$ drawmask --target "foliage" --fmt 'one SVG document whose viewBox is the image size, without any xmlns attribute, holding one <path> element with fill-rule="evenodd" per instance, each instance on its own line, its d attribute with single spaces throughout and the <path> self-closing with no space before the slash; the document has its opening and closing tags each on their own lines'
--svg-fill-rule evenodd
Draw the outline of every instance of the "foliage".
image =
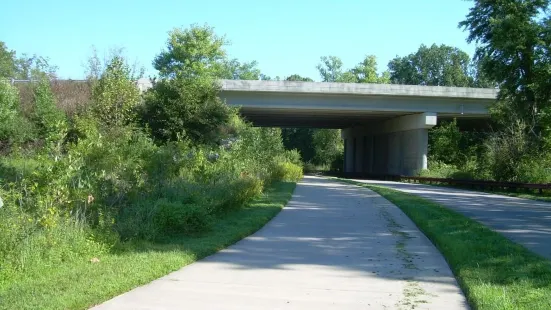
<svg viewBox="0 0 551 310">
<path fill-rule="evenodd" d="M 349 70 L 343 70 L 343 64 L 341 58 L 334 56 L 327 56 L 321 57 L 322 63 L 316 67 L 320 73 L 323 82 L 361 83 L 378 83 L 382 84 L 389 83 L 389 76 L 387 71 L 380 75 L 377 72 L 377 66 L 376 57 L 373 55 L 369 55 L 364 58 L 365 59 L 353 68 Z"/>
<path fill-rule="evenodd" d="M 149 127 L 154 137 L 160 141 L 174 141 L 185 137 L 197 143 L 204 143 L 216 138 L 218 130 L 230 120 L 231 109 L 218 97 L 219 87 L 216 82 L 208 78 L 179 78 L 172 80 L 164 79 L 157 81 L 154 85 L 144 96 L 144 105 L 140 113 L 141 122 Z"/>
<path fill-rule="evenodd" d="M 213 219 L 212 216 L 204 206 L 192 204 L 184 204 L 176 202 L 172 202 L 165 199 L 159 199 L 153 206 L 153 221 L 159 232 L 165 234 L 171 235 L 176 234 L 186 234 L 202 232 L 208 229 L 212 223 Z"/>
<path fill-rule="evenodd" d="M 482 70 L 489 78 L 498 82 L 500 90 L 500 98 L 501 102 L 494 110 L 494 117 L 505 125 L 519 121 L 526 124 L 526 131 L 537 138 L 542 133 L 547 135 L 551 124 L 551 81 L 548 77 L 551 70 L 550 53 L 551 37 L 550 33 L 551 27 L 547 10 L 550 4 L 549 0 L 497 1 L 488 1 L 476 0 L 465 20 L 459 23 L 459 26 L 469 31 L 468 42 L 474 42 L 478 44 L 475 57 L 480 61 Z"/>
<path fill-rule="evenodd" d="M 225 79 L 244 80 L 253 80 L 268 79 L 262 75 L 260 70 L 257 67 L 257 63 L 256 61 L 240 63 L 236 58 L 231 60 L 226 60 L 223 65 L 221 74 L 217 77 Z"/>
<path fill-rule="evenodd" d="M 460 130 L 456 118 L 453 121 L 443 122 L 429 131 L 429 158 L 435 161 L 462 167 L 469 159 L 480 155 L 483 141 L 486 136 L 485 132 L 468 131 Z"/>
<path fill-rule="evenodd" d="M 79 256 L 77 260 L 66 260 L 50 265 L 47 260 L 37 261 L 27 261 L 32 270 L 27 269 L 18 271 L 14 278 L 0 276 L 0 309 L 53 309 L 57 308 L 70 309 L 84 309 L 89 308 L 117 295 L 128 291 L 138 286 L 143 285 L 214 253 L 257 231 L 279 212 L 291 197 L 296 184 L 285 182 L 277 182 L 267 189 L 263 195 L 249 204 L 247 208 L 243 208 L 216 219 L 210 231 L 200 234 L 167 236 L 162 242 L 152 242 L 136 241 L 121 243 L 108 252 L 91 246 L 85 247 L 77 243 L 80 249 L 88 251 Z M 92 257 L 97 257 L 100 263 L 89 263 Z M 137 222 L 136 226 L 146 226 L 147 222 Z M 33 247 L 33 249 L 40 249 L 45 247 Z M 56 251 L 55 245 L 51 250 Z M 93 236 L 87 239 L 94 240 Z M 79 236 L 88 237 L 83 234 Z"/>
<path fill-rule="evenodd" d="M 390 83 L 388 70 L 381 75 L 377 74 L 377 63 L 375 55 L 369 55 L 364 58 L 365 59 L 349 71 L 355 76 L 355 83 L 371 83 L 386 84 Z"/>
<path fill-rule="evenodd" d="M 303 171 L 302 166 L 294 163 L 288 162 L 277 162 L 273 168 L 272 177 L 273 179 L 278 180 L 292 182 L 297 182 L 301 180 L 303 176 Z"/>
<path fill-rule="evenodd" d="M 136 119 L 136 107 L 140 102 L 140 93 L 135 84 L 134 78 L 132 75 L 131 69 L 122 57 L 118 56 L 114 56 L 108 63 L 106 68 L 92 90 L 92 99 L 93 103 L 92 108 L 97 118 L 109 126 L 119 126 L 130 123 Z"/>
<path fill-rule="evenodd" d="M 394 84 L 420 85 L 435 86 L 449 86 L 468 87 L 474 85 L 474 80 L 471 74 L 471 63 L 469 55 L 460 49 L 449 46 L 433 44 L 430 48 L 422 44 L 417 52 L 404 57 L 397 57 L 390 61 L 388 65 L 390 72 L 390 81 Z"/>
<path fill-rule="evenodd" d="M 313 80 L 311 78 L 307 77 L 303 77 L 297 74 L 293 74 L 284 79 L 287 81 L 298 81 L 309 82 L 313 82 Z"/>
<path fill-rule="evenodd" d="M 0 78 L 11 78 L 15 77 L 15 73 L 17 69 L 16 67 L 15 58 L 16 53 L 13 50 L 9 51 L 6 45 L 3 41 L 0 41 Z"/>
<path fill-rule="evenodd" d="M 40 80 L 34 87 L 33 91 L 34 93 L 34 110 L 33 121 L 37 124 L 40 136 L 49 140 L 59 148 L 62 141 L 63 140 L 68 129 L 65 114 L 57 108 L 56 102 L 48 80 Z"/>
<path fill-rule="evenodd" d="M 313 143 L 315 151 L 315 155 L 314 159 L 316 163 L 329 166 L 344 152 L 344 148 L 343 141 L 341 137 L 341 131 L 333 129 L 319 129 L 314 133 L 313 138 Z"/>
<path fill-rule="evenodd" d="M 301 157 L 304 162 L 311 162 L 314 158 L 315 152 L 313 142 L 312 144 L 313 135 L 316 130 L 309 128 L 281 128 L 282 138 L 285 149 L 290 150 L 297 149 Z"/>
<path fill-rule="evenodd" d="M 19 107 L 19 97 L 17 89 L 8 82 L 0 79 L 0 141 L 5 141 L 9 139 L 13 135 L 13 131 L 14 127 L 13 124 L 18 115 Z"/>
<path fill-rule="evenodd" d="M 201 26 L 193 25 L 188 29 L 175 28 L 169 34 L 169 38 L 166 45 L 167 49 L 163 51 L 157 56 L 153 62 L 154 68 L 159 71 L 160 78 L 169 78 L 184 77 L 188 78 L 195 77 L 220 77 L 225 69 L 226 53 L 223 47 L 228 43 L 224 37 L 220 37 L 215 34 L 213 28 L 207 25 Z"/>
</svg>

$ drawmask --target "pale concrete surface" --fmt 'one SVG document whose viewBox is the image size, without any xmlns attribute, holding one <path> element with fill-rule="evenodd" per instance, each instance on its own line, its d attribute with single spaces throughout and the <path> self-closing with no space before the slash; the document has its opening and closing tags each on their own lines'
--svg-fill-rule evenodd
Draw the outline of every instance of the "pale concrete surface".
<svg viewBox="0 0 551 310">
<path fill-rule="evenodd" d="M 532 251 L 551 260 L 551 203 L 488 193 L 451 188 L 417 184 L 369 180 L 354 180 L 361 182 L 377 185 L 381 185 L 429 199 L 475 220 L 500 233 L 511 240 L 520 244 Z"/>
<path fill-rule="evenodd" d="M 303 93 L 336 94 L 365 95 L 412 96 L 427 97 L 450 98 L 489 99 L 497 99 L 498 90 L 493 88 L 478 88 L 456 87 L 430 86 L 389 84 L 351 83 L 323 82 L 281 81 L 246 80 L 221 80 L 222 90 L 227 91 L 268 92 Z"/>
<path fill-rule="evenodd" d="M 240 113 L 257 126 L 282 127 L 310 127 L 347 128 L 389 120 L 393 118 L 416 113 L 435 113 L 441 118 L 468 118 L 489 119 L 488 107 L 496 100 L 497 90 L 493 89 L 377 84 L 279 81 L 222 80 L 220 96 L 228 105 L 240 107 Z M 383 126 L 376 123 L 376 128 Z"/>
<path fill-rule="evenodd" d="M 421 113 L 406 116 L 396 117 L 390 120 L 378 123 L 373 123 L 368 125 L 343 129 L 341 135 L 344 140 L 344 173 L 361 173 L 393 175 L 414 175 L 418 172 L 427 168 L 428 138 L 428 130 L 437 124 L 437 117 L 435 113 Z"/>
<path fill-rule="evenodd" d="M 112 309 L 467 309 L 466 302 L 446 262 L 432 244 L 398 208 L 370 190 L 317 177 L 306 177 L 298 186 L 288 206 L 275 218 L 255 234 L 218 253 L 141 287 L 119 296 L 95 308 L 99 310 Z"/>
</svg>

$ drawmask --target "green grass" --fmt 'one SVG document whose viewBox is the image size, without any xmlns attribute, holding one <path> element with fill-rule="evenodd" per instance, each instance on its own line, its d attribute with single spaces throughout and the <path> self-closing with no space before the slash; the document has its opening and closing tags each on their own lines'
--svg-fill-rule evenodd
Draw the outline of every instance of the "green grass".
<svg viewBox="0 0 551 310">
<path fill-rule="evenodd" d="M 534 200 L 538 201 L 542 201 L 551 202 L 551 194 L 548 190 L 544 190 L 543 194 L 540 194 L 534 190 L 525 191 L 524 189 L 519 189 L 518 191 L 506 190 L 499 189 L 499 190 L 480 189 L 476 189 L 470 188 L 466 186 L 461 186 L 445 184 L 437 184 L 425 182 L 421 182 L 420 184 L 428 185 L 433 186 L 454 188 L 487 193 L 502 195 L 521 198 Z M 405 183 L 410 183 L 409 181 Z"/>
<path fill-rule="evenodd" d="M 138 286 L 142 285 L 222 249 L 255 232 L 276 215 L 290 199 L 297 183 L 279 182 L 270 187 L 263 196 L 252 202 L 246 207 L 226 215 L 219 219 L 211 231 L 201 236 L 192 237 L 174 238 L 163 243 L 126 243 L 106 255 L 99 256 L 100 263 L 91 263 L 89 257 L 81 261 L 57 266 L 40 266 L 14 280 L 0 288 L 0 309 L 83 309 L 102 302 Z"/>
<path fill-rule="evenodd" d="M 531 309 L 551 309 L 551 262 L 533 253 L 477 222 L 428 200 L 409 194 L 379 186 L 368 185 L 348 180 L 341 180 L 349 183 L 369 188 L 375 191 L 400 208 L 436 246 L 445 257 L 467 297 L 469 303 L 473 309 Z"/>
</svg>

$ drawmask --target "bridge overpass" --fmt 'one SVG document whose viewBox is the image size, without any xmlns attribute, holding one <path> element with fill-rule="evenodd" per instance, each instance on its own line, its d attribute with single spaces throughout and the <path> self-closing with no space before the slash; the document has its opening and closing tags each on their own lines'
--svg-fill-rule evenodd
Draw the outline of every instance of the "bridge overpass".
<svg viewBox="0 0 551 310">
<path fill-rule="evenodd" d="M 436 125 L 437 118 L 446 119 L 458 118 L 473 119 L 489 118 L 488 107 L 497 97 L 496 89 L 375 84 L 329 83 L 311 82 L 222 80 L 220 96 L 228 105 L 240 107 L 243 116 L 257 126 L 290 127 L 341 128 L 345 147 L 345 158 L 344 171 L 352 173 L 393 174 L 412 175 L 427 167 L 428 129 Z"/>
</svg>

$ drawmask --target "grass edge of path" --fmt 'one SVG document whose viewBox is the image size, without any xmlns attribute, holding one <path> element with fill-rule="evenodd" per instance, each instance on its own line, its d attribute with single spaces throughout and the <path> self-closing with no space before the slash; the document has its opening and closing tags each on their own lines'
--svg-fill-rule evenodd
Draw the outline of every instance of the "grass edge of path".
<svg viewBox="0 0 551 310">
<path fill-rule="evenodd" d="M 551 309 L 551 262 L 502 236 L 476 221 L 427 199 L 381 186 L 371 185 L 350 180 L 337 178 L 337 180 L 371 189 L 400 208 L 431 241 L 444 256 L 466 296 L 470 306 L 474 309 Z"/>
<path fill-rule="evenodd" d="M 163 243 L 140 242 L 128 243 L 114 252 L 99 256 L 100 262 L 92 264 L 87 260 L 72 262 L 62 266 L 44 266 L 26 274 L 10 285 L 0 290 L 0 309 L 84 309 L 97 305 L 123 293 L 150 282 L 225 248 L 258 231 L 281 211 L 291 198 L 296 186 L 295 182 L 276 182 L 266 189 L 265 193 L 244 207 L 219 218 L 211 231 L 200 236 L 175 238 Z"/>
</svg>

